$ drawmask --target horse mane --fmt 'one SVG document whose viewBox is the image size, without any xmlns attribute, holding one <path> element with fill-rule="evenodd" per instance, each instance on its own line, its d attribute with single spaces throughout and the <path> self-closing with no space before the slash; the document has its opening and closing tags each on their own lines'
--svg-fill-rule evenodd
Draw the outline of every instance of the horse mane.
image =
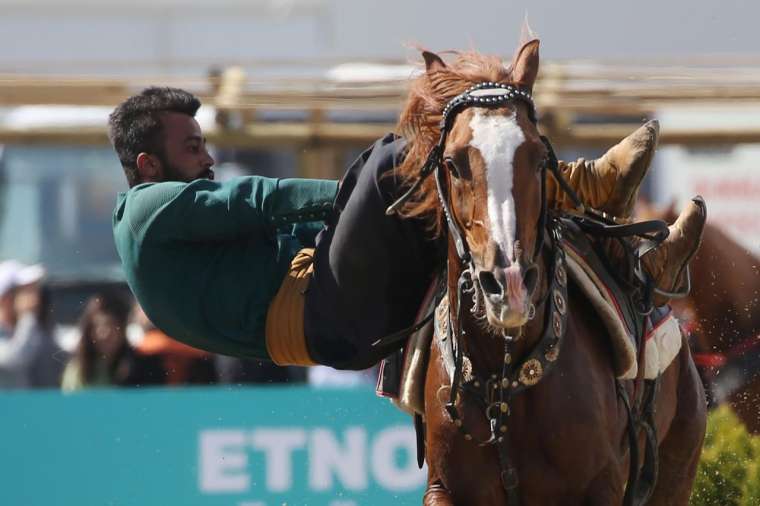
<svg viewBox="0 0 760 506">
<path fill-rule="evenodd" d="M 402 187 L 410 187 L 414 182 L 430 151 L 438 141 L 440 134 L 439 125 L 444 107 L 452 99 L 474 84 L 486 81 L 508 84 L 513 84 L 511 65 L 505 65 L 499 57 L 486 55 L 473 51 L 449 52 L 455 58 L 444 67 L 423 73 L 411 82 L 410 89 L 397 126 L 397 132 L 407 140 L 406 156 L 401 164 L 394 170 L 393 175 L 400 180 Z M 428 178 L 420 188 L 400 210 L 401 216 L 423 218 L 433 237 L 438 237 L 442 231 L 443 221 L 442 210 L 438 202 L 434 178 Z"/>
</svg>

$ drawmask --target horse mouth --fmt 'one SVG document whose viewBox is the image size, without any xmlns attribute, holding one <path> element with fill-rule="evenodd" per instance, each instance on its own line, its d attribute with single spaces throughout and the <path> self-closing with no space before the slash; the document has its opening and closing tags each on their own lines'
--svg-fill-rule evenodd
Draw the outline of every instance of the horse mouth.
<svg viewBox="0 0 760 506">
<path fill-rule="evenodd" d="M 518 304 L 506 304 L 494 303 L 486 299 L 485 310 L 487 321 L 493 327 L 500 329 L 506 329 L 522 327 L 529 321 L 529 309 L 530 303 L 527 299 Z"/>
<path fill-rule="evenodd" d="M 521 327 L 529 321 L 531 314 L 531 299 L 537 284 L 537 270 L 533 265 L 524 270 L 517 264 L 501 272 L 498 280 L 492 271 L 480 271 L 476 279 L 479 297 L 485 303 L 482 305 L 475 303 L 475 310 L 480 312 L 480 317 L 484 316 L 490 326 L 500 330 Z"/>
</svg>

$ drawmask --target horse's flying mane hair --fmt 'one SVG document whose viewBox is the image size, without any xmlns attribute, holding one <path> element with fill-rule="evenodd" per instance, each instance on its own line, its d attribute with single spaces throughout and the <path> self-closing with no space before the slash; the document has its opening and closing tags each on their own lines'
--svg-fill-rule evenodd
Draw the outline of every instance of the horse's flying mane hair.
<svg viewBox="0 0 760 506">
<path fill-rule="evenodd" d="M 508 84 L 513 84 L 511 65 L 505 65 L 499 57 L 486 55 L 473 51 L 450 53 L 455 56 L 446 66 L 423 73 L 412 81 L 407 99 L 397 125 L 397 132 L 407 140 L 406 156 L 393 173 L 400 181 L 402 186 L 407 188 L 413 184 L 431 149 L 438 141 L 440 134 L 439 124 L 443 110 L 448 102 L 474 84 L 486 81 Z M 404 206 L 400 210 L 402 216 L 424 218 L 434 237 L 438 237 L 442 230 L 443 221 L 442 210 L 438 203 L 434 178 L 430 177 Z"/>
</svg>

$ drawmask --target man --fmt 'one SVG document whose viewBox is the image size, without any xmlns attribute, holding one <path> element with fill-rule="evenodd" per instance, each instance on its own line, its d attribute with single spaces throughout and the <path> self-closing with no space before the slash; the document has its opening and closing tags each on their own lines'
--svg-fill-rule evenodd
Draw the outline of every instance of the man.
<svg viewBox="0 0 760 506">
<path fill-rule="evenodd" d="M 318 363 L 344 369 L 364 369 L 394 350 L 371 346 L 376 339 L 410 325 L 439 262 L 438 253 L 417 220 L 385 215 L 385 210 L 399 192 L 393 177 L 380 177 L 396 166 L 403 155 L 404 139 L 391 135 L 377 141 L 350 167 L 339 188 L 339 182 L 301 179 L 273 179 L 251 176 L 220 183 L 213 181 L 213 163 L 200 128 L 194 117 L 200 103 L 192 94 L 173 88 L 150 88 L 120 104 L 110 117 L 110 136 L 131 188 L 119 196 L 113 220 L 115 241 L 130 286 L 151 320 L 168 334 L 188 344 L 214 352 L 245 357 L 270 359 L 279 364 L 310 365 Z M 561 167 L 582 198 L 609 212 L 619 209 L 628 213 L 654 148 L 657 125 L 649 126 L 627 139 L 597 162 L 565 164 Z M 695 247 L 693 218 L 685 230 L 660 248 L 665 252 L 652 267 L 655 279 L 669 282 Z M 555 182 L 549 182 L 550 205 L 563 205 Z M 617 184 L 617 180 L 634 179 L 636 184 Z M 315 238 L 324 222 L 326 228 Z"/>
<path fill-rule="evenodd" d="M 41 284 L 45 275 L 45 269 L 40 265 L 26 265 L 11 259 L 0 263 L 0 388 L 46 388 L 58 386 L 64 362 L 63 353 L 54 341 L 49 315 L 49 297 Z"/>
</svg>

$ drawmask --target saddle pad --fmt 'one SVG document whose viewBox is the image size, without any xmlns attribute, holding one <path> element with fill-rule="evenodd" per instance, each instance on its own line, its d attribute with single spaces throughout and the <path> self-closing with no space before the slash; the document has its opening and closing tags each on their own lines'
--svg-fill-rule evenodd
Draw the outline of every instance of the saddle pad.
<svg viewBox="0 0 760 506">
<path fill-rule="evenodd" d="M 615 373 L 619 379 L 636 379 L 638 371 L 637 351 L 635 345 L 636 340 L 630 329 L 622 310 L 620 302 L 611 289 L 598 274 L 571 245 L 566 245 L 566 257 L 570 276 L 577 284 L 596 310 L 606 327 L 611 340 Z M 654 379 L 664 371 L 678 354 L 682 343 L 682 336 L 679 324 L 668 307 L 667 311 L 656 311 L 657 318 L 646 317 L 645 347 L 645 379 Z"/>
<path fill-rule="evenodd" d="M 666 316 L 652 325 L 648 325 L 646 337 L 645 379 L 654 379 L 665 371 L 679 353 L 683 342 L 683 335 L 679 322 L 668 306 Z"/>
<path fill-rule="evenodd" d="M 570 276 L 577 284 L 590 302 L 605 325 L 611 340 L 615 375 L 621 379 L 635 379 L 637 375 L 637 355 L 635 345 L 635 338 L 627 326 L 620 307 L 610 289 L 597 275 L 594 269 L 589 266 L 572 246 L 567 246 L 566 251 L 567 266 Z M 569 310 L 572 311 L 572 301 L 569 301 Z"/>
</svg>

